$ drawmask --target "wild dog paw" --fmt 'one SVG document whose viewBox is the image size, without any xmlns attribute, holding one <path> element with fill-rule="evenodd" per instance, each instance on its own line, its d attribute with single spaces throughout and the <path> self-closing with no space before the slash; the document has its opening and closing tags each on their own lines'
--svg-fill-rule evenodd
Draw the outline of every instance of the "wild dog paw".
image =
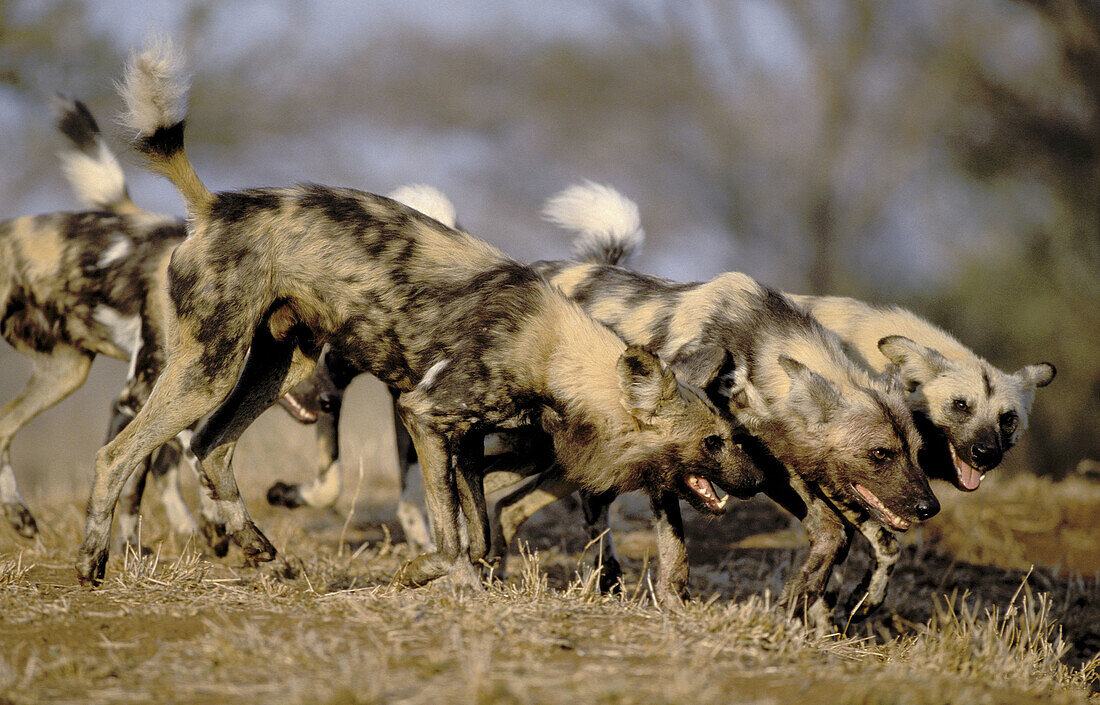
<svg viewBox="0 0 1100 705">
<path fill-rule="evenodd" d="M 612 559 L 603 562 L 603 564 L 596 567 L 600 572 L 598 584 L 601 594 L 608 594 L 621 591 L 622 587 L 621 579 L 622 577 L 622 570 L 617 560 Z"/>
<path fill-rule="evenodd" d="M 277 554 L 277 550 L 250 520 L 242 529 L 232 534 L 232 539 L 242 550 L 247 560 L 258 562 L 268 562 L 274 560 Z"/>
<path fill-rule="evenodd" d="M 689 593 L 686 586 L 676 586 L 659 582 L 654 591 L 656 600 L 660 609 L 668 611 L 677 612 L 683 609 L 685 602 L 689 599 Z"/>
<path fill-rule="evenodd" d="M 206 544 L 215 555 L 220 558 L 227 555 L 229 548 L 229 538 L 227 533 L 225 524 L 222 522 L 216 522 L 203 518 L 200 527 L 200 532 Z"/>
<path fill-rule="evenodd" d="M 15 530 L 19 535 L 25 538 L 33 538 L 38 534 L 38 530 L 35 519 L 28 508 L 24 505 L 20 503 L 8 503 L 3 505 L 4 515 Z"/>
<path fill-rule="evenodd" d="M 453 565 L 453 561 L 448 560 L 438 553 L 431 553 L 421 555 L 405 563 L 394 575 L 393 582 L 404 587 L 420 587 L 449 573 Z"/>
<path fill-rule="evenodd" d="M 109 552 L 105 549 L 87 549 L 82 546 L 78 553 L 75 566 L 79 582 L 82 586 L 94 588 L 101 584 L 104 579 Z"/>
<path fill-rule="evenodd" d="M 291 509 L 300 507 L 306 504 L 299 485 L 292 485 L 279 481 L 272 485 L 267 492 L 267 500 L 270 505 L 275 506 L 280 506 Z"/>
</svg>

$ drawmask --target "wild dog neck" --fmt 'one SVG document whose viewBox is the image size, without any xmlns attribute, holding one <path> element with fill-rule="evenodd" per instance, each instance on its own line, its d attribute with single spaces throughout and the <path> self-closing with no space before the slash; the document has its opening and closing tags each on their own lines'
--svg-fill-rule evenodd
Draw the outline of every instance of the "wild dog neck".
<svg viewBox="0 0 1100 705">
<path fill-rule="evenodd" d="M 613 332 L 594 321 L 576 305 L 562 298 L 556 290 L 548 289 L 545 306 L 522 334 L 515 349 L 524 355 L 517 363 L 527 370 L 534 387 L 549 404 L 542 417 L 544 429 L 553 437 L 558 461 L 567 476 L 594 490 L 618 489 L 624 491 L 638 488 L 640 483 L 635 462 L 642 453 L 638 442 L 639 424 L 623 405 L 618 363 L 627 347 Z"/>
</svg>

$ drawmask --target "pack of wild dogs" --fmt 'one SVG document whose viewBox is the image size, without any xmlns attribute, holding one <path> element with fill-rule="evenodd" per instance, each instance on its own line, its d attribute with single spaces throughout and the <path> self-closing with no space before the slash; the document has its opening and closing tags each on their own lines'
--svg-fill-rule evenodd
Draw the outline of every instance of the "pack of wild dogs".
<svg viewBox="0 0 1100 705">
<path fill-rule="evenodd" d="M 16 218 L 0 223 L 0 333 L 34 363 L 27 387 L 0 412 L 0 498 L 7 521 L 24 537 L 36 535 L 35 519 L 18 491 L 8 448 L 21 426 L 80 387 L 98 353 L 130 361 L 128 378 L 113 407 L 107 444 L 99 451 L 76 568 L 81 583 L 96 585 L 104 578 L 115 515 L 123 542 L 134 542 L 145 480 L 152 475 L 174 530 L 200 533 L 219 557 L 234 543 L 253 561 L 272 561 L 277 551 L 248 515 L 231 468 L 234 445 L 250 423 L 274 403 L 317 430 L 318 474 L 310 484 L 273 484 L 267 500 L 286 507 L 332 505 L 341 493 L 338 429 L 343 392 L 355 376 L 369 372 L 392 391 L 402 494 L 397 513 L 407 540 L 422 551 L 393 577 L 409 587 L 446 577 L 459 585 L 481 586 L 484 566 L 501 563 L 520 524 L 543 507 L 576 491 L 600 555 L 600 587 L 613 590 L 622 576 L 607 525 L 609 504 L 622 492 L 642 491 L 652 507 L 660 563 L 655 598 L 669 606 L 687 598 L 688 569 L 680 500 L 711 516 L 726 512 L 729 498 L 764 493 L 804 523 L 811 544 L 804 561 L 785 584 L 781 601 L 816 619 L 828 620 L 825 586 L 857 531 L 869 540 L 874 562 L 849 609 L 855 618 L 881 606 L 900 549 L 896 535 L 939 511 L 928 478 L 943 479 L 960 491 L 973 492 L 1025 430 L 1036 388 L 1050 384 L 1056 369 L 1046 362 L 1003 373 L 938 327 L 907 310 L 837 297 L 786 294 L 733 271 L 704 282 L 680 283 L 624 268 L 644 239 L 636 205 L 612 189 L 586 181 L 548 200 L 543 216 L 575 234 L 573 259 L 522 264 L 455 226 L 455 208 L 437 189 L 412 185 L 385 196 L 315 184 L 211 193 L 185 153 L 186 82 L 178 53 L 163 40 L 133 54 L 120 87 L 135 149 L 179 190 L 187 220 L 143 211 L 130 199 L 121 168 L 83 103 L 59 98 L 58 126 L 71 145 L 62 155 L 64 171 L 88 210 Z M 197 470 L 201 491 L 198 522 L 180 496 L 177 479 L 183 462 Z M 485 492 L 509 488 L 490 515 Z M 421 477 L 425 513 L 408 490 Z"/>
</svg>

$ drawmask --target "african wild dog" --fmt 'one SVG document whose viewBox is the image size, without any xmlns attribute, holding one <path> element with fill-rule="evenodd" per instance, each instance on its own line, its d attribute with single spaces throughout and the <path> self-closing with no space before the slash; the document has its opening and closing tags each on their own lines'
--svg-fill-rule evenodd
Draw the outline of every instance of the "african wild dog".
<svg viewBox="0 0 1100 705">
<path fill-rule="evenodd" d="M 13 347 L 35 359 L 32 377 L 20 395 L 0 411 L 0 500 L 11 523 L 23 536 L 34 536 L 38 527 L 16 488 L 8 449 L 15 433 L 33 417 L 62 400 L 81 385 L 95 355 L 102 354 L 131 361 L 128 378 L 120 395 L 113 401 L 107 441 L 125 426 L 144 402 L 163 361 L 163 316 L 166 310 L 165 275 L 170 253 L 186 236 L 183 219 L 143 211 L 130 198 L 123 171 L 84 103 L 59 96 L 55 102 L 58 128 L 69 144 L 61 156 L 64 175 L 88 210 L 27 217 L 0 223 L 0 332 Z M 173 532 L 188 534 L 200 530 L 179 492 L 178 465 L 185 455 L 178 440 L 168 442 L 127 486 L 118 514 L 122 542 L 137 545 L 138 513 L 148 471 L 161 482 L 160 496 Z M 225 555 L 228 544 L 213 506 L 203 497 L 201 530 L 216 555 Z"/>
<path fill-rule="evenodd" d="M 840 337 L 849 356 L 876 374 L 898 374 L 908 391 L 907 400 L 923 440 L 918 459 L 922 470 L 930 477 L 948 480 L 964 492 L 977 489 L 983 473 L 993 468 L 1026 427 L 1035 388 L 1050 383 L 1055 368 L 1047 362 L 1026 366 L 1009 376 L 961 345 L 955 338 L 912 313 L 897 307 L 872 306 L 849 298 L 787 295 Z M 893 535 L 882 530 L 878 522 L 863 522 L 857 527 L 870 541 L 876 559 L 873 569 L 854 596 L 863 598 L 859 613 L 864 616 L 881 603 L 899 550 Z M 590 184 L 569 191 L 574 199 L 587 199 L 587 208 L 568 208 L 568 225 L 579 231 L 607 231 L 603 213 L 623 208 L 623 197 L 613 190 Z M 602 260 L 613 264 L 623 256 L 612 248 Z M 819 497 L 801 497 L 802 502 L 828 507 Z M 618 228 L 621 233 L 631 233 L 631 229 Z"/>
<path fill-rule="evenodd" d="M 160 365 L 161 315 L 165 305 L 164 276 L 170 251 L 185 237 L 182 220 L 144 212 L 130 200 L 121 168 L 102 138 L 92 116 L 81 102 L 58 98 L 58 127 L 71 143 L 62 156 L 65 175 L 90 210 L 23 217 L 0 223 L 0 332 L 8 343 L 33 360 L 33 373 L 24 390 L 0 411 L 0 498 L 7 519 L 23 536 L 33 536 L 37 530 L 34 519 L 19 494 L 10 462 L 9 447 L 15 433 L 33 417 L 63 400 L 82 384 L 97 354 L 131 361 L 127 388 L 114 404 L 113 428 L 118 428 L 142 401 Z M 185 506 L 168 492 L 165 505 L 175 529 L 187 532 L 196 528 Z M 135 539 L 137 507 L 126 502 L 119 522 L 126 541 Z"/>
<path fill-rule="evenodd" d="M 104 575 L 109 547 L 111 509 L 127 476 L 149 452 L 207 413 L 190 446 L 234 541 L 255 560 L 272 560 L 276 550 L 252 522 L 239 495 L 229 462 L 236 440 L 255 417 L 307 375 L 324 343 L 402 393 L 397 404 L 420 457 L 438 552 L 421 556 L 402 567 L 398 579 L 414 585 L 447 575 L 462 585 L 478 581 L 471 562 L 487 551 L 487 520 L 477 459 L 482 434 L 497 427 L 537 423 L 551 436 L 557 461 L 566 477 L 595 489 L 645 489 L 658 512 L 682 494 L 702 510 L 722 511 L 713 484 L 735 494 L 754 491 L 764 477 L 733 443 L 733 424 L 644 347 L 628 346 L 570 302 L 530 268 L 508 259 L 493 247 L 383 196 L 317 185 L 211 193 L 197 176 L 184 150 L 185 85 L 174 49 L 165 41 L 131 57 L 122 89 L 137 149 L 181 191 L 188 213 L 188 238 L 176 248 L 168 271 L 169 295 L 174 310 L 165 367 L 136 418 L 98 453 L 85 535 L 76 560 L 81 582 L 97 584 Z M 661 526 L 662 589 L 673 597 L 686 570 L 681 536 L 667 522 Z M 461 555 L 458 520 L 459 505 L 469 528 L 469 550 Z M 712 351 L 702 351 L 684 362 L 694 370 L 712 364 Z"/>
</svg>

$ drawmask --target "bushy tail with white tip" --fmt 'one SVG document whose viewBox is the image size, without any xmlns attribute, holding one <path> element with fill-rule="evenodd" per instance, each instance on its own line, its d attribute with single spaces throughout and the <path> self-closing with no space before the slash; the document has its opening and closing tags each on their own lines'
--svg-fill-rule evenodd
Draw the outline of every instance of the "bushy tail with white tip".
<svg viewBox="0 0 1100 705">
<path fill-rule="evenodd" d="M 189 212 L 193 214 L 203 209 L 214 198 L 194 171 L 184 149 L 184 127 L 187 109 L 188 79 L 185 75 L 183 57 L 169 39 L 159 38 L 147 42 L 143 49 L 132 53 L 126 65 L 123 81 L 117 86 L 127 108 L 121 119 L 122 123 L 136 132 L 132 145 L 147 158 L 153 170 L 169 179 L 181 193 Z"/>
<path fill-rule="evenodd" d="M 578 233 L 573 242 L 573 257 L 582 262 L 616 265 L 623 264 L 641 248 L 645 237 L 636 204 L 611 187 L 586 180 L 582 183 L 573 185 L 547 200 L 542 212 L 544 218 L 560 227 Z"/>
<path fill-rule="evenodd" d="M 456 228 L 456 210 L 452 201 L 440 190 L 432 186 L 424 184 L 409 184 L 398 187 L 388 194 L 388 197 L 414 209 L 438 221 L 451 228 Z"/>
<path fill-rule="evenodd" d="M 60 154 L 63 173 L 79 199 L 89 207 L 116 213 L 133 213 L 138 211 L 129 196 L 123 171 L 116 157 L 104 140 L 97 124 L 87 107 L 81 101 L 58 95 L 54 101 L 57 129 L 69 140 L 69 147 Z"/>
</svg>

